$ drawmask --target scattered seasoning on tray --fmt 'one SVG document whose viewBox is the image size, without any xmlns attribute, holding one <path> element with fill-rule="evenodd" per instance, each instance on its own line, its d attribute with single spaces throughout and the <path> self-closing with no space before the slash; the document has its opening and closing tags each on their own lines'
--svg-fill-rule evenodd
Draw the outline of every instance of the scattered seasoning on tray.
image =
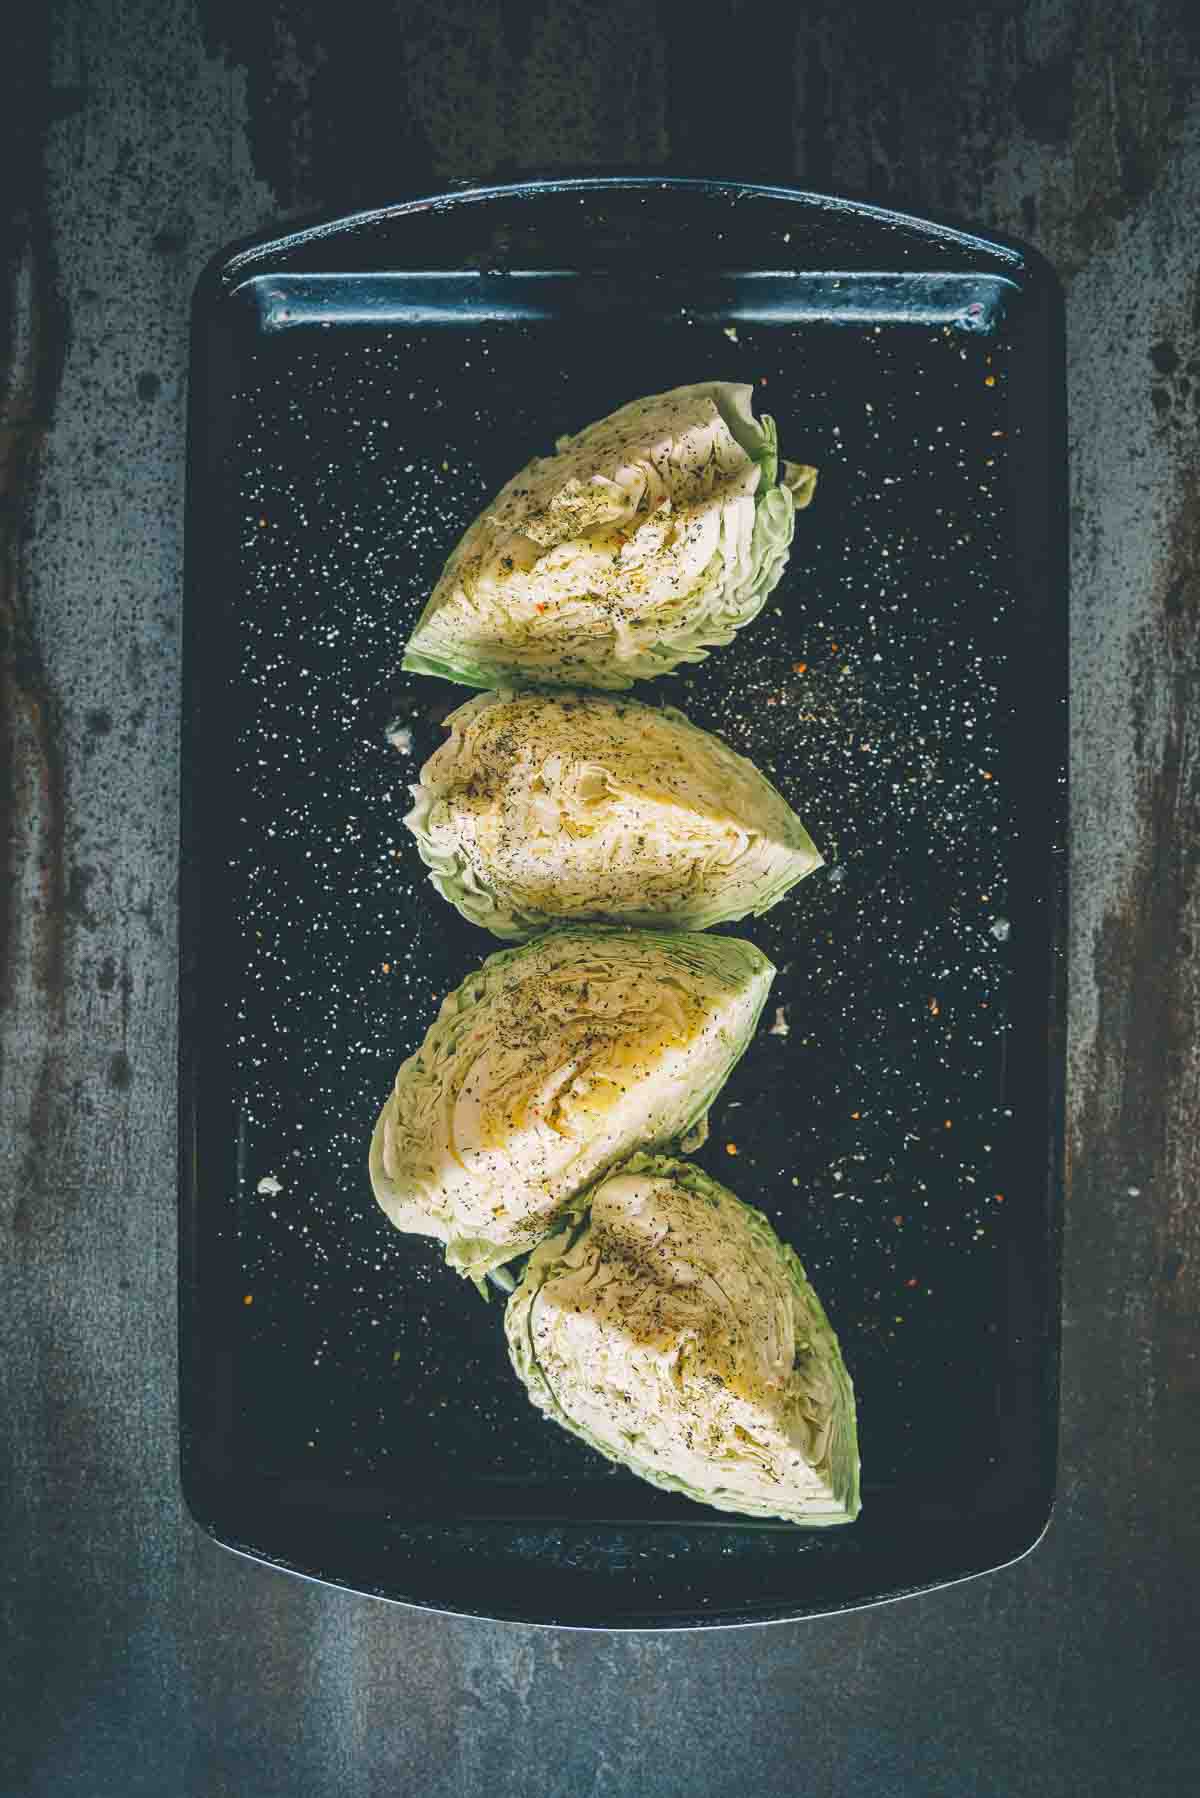
<svg viewBox="0 0 1200 1798">
<path fill-rule="evenodd" d="M 763 328 L 754 343 L 784 453 L 818 464 L 822 475 L 776 600 L 736 643 L 649 690 L 714 729 L 779 784 L 825 852 L 827 865 L 766 916 L 732 927 L 760 944 L 780 968 L 772 999 L 792 1021 L 787 1037 L 766 1028 L 725 1091 L 753 1147 L 732 1171 L 720 1136 L 701 1153 L 795 1242 L 840 1331 L 872 1429 L 872 1465 L 883 1478 L 923 1444 L 883 1397 L 912 1387 L 929 1361 L 984 1327 L 989 1258 L 1006 1238 L 994 1151 L 1011 961 L 1004 933 L 1012 795 L 1003 751 L 1007 591 L 1006 440 L 981 382 L 981 342 L 937 329 L 927 340 L 838 331 L 807 347 L 801 333 Z M 509 474 L 513 441 L 537 454 L 549 447 L 545 395 L 544 331 L 510 326 L 469 340 L 478 380 L 469 395 L 448 383 L 438 333 L 279 333 L 255 375 L 235 456 L 243 585 L 236 751 L 243 795 L 228 831 L 229 874 L 240 894 L 243 966 L 231 1033 L 251 1164 L 276 1166 L 303 1206 L 252 1205 L 238 1221 L 241 1263 L 260 1298 L 251 1332 L 279 1345 L 311 1328 L 314 1350 L 334 1306 L 341 1327 L 313 1361 L 307 1434 L 330 1462 L 360 1468 L 385 1460 L 410 1429 L 424 1453 L 475 1454 L 482 1431 L 497 1469 L 579 1465 L 581 1446 L 554 1443 L 517 1413 L 494 1364 L 494 1316 L 439 1271 L 437 1247 L 393 1235 L 363 1200 L 365 1142 L 401 1056 L 416 1049 L 443 993 L 495 945 L 437 905 L 398 820 L 405 803 L 387 721 L 409 717 L 418 764 L 440 739 L 439 722 L 469 695 L 392 674 L 402 641 L 456 536 Z M 906 1277 L 901 1247 L 943 1295 L 890 1342 L 886 1294 Z M 571 362 L 554 394 L 564 429 L 605 411 L 588 371 Z M 728 343 L 717 326 L 693 325 L 680 380 L 727 372 Z M 404 1378 L 371 1339 L 403 1331 Z M 963 1393 L 988 1357 L 954 1352 Z M 431 1419 L 422 1400 L 430 1384 L 457 1395 Z M 285 1448 L 295 1423 L 284 1410 L 264 1420 Z M 344 1411 L 348 1378 L 359 1395 L 353 1428 Z"/>
</svg>

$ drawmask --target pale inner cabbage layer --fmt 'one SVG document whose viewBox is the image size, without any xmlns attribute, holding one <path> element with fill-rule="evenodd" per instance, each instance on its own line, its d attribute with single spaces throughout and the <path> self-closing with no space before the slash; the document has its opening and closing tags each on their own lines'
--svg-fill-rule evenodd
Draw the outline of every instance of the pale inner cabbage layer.
<svg viewBox="0 0 1200 1798">
<path fill-rule="evenodd" d="M 858 1470 L 852 1389 L 832 1329 L 796 1258 L 762 1217 L 698 1170 L 660 1158 L 638 1157 L 594 1188 L 585 1226 L 553 1237 L 535 1253 L 509 1306 L 508 1328 L 514 1359 L 536 1403 L 598 1448 L 645 1477 L 723 1509 L 812 1523 L 846 1522 L 858 1509 Z"/>
<path fill-rule="evenodd" d="M 669 1142 L 702 1116 L 752 1032 L 773 974 L 771 963 L 749 944 L 731 939 L 600 930 L 557 931 L 524 949 L 502 952 L 448 997 L 421 1050 L 402 1066 L 371 1143 L 371 1175 L 377 1199 L 396 1227 L 442 1238 L 450 1264 L 476 1276 L 522 1252 L 547 1234 L 565 1203 L 593 1178 L 640 1144 Z"/>
<path fill-rule="evenodd" d="M 450 715 L 450 736 L 424 767 L 408 822 L 443 894 L 470 918 L 504 937 L 520 938 L 556 919 L 612 919 L 695 928 L 765 910 L 822 859 L 789 805 L 749 761 L 677 712 L 599 695 L 526 693 L 480 696 Z"/>
</svg>

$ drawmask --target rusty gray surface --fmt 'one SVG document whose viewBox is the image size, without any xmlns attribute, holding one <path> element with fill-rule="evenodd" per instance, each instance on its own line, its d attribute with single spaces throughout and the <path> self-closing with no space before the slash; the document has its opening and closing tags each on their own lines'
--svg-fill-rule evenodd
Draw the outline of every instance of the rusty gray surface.
<svg viewBox="0 0 1200 1798">
<path fill-rule="evenodd" d="M 360 9 L 305 0 L 62 0 L 8 28 L 0 85 L 3 409 L 0 415 L 0 930 L 0 1172 L 2 1453 L 0 1792 L 32 1796 L 527 1793 L 563 1798 L 817 1792 L 973 1794 L 1187 1793 L 1200 1787 L 1198 1305 L 1200 702 L 1200 14 L 1190 0 L 945 0 L 926 8 L 721 4 L 706 31 L 681 3 L 437 0 Z M 1047 1540 L 1009 1572 L 898 1605 L 797 1626 L 673 1637 L 569 1635 L 440 1618 L 306 1585 L 218 1550 L 182 1513 L 175 1472 L 174 1211 L 175 884 L 185 357 L 189 290 L 205 258 L 233 236 L 298 212 L 518 165 L 665 162 L 759 173 L 962 217 L 1031 239 L 1067 283 L 1072 424 L 1073 924 L 1061 1497 Z"/>
</svg>

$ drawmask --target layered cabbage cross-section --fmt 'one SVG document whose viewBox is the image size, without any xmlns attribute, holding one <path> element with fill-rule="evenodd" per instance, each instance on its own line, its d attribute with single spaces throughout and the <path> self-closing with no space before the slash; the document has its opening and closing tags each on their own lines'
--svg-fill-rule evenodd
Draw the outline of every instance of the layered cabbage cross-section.
<svg viewBox="0 0 1200 1798">
<path fill-rule="evenodd" d="M 478 695 L 449 716 L 449 736 L 423 767 L 407 822 L 437 889 L 469 919 L 508 941 L 524 939 L 558 922 L 596 920 L 696 930 L 766 911 L 823 860 L 797 815 L 752 763 L 671 707 L 658 708 L 611 695 L 528 690 Z"/>
<path fill-rule="evenodd" d="M 810 503 L 817 476 L 813 467 L 779 461 L 774 420 L 754 417 L 750 385 L 708 380 L 635 401 L 558 443 L 555 455 L 535 458 L 509 481 L 467 530 L 451 555 L 407 644 L 403 667 L 481 688 L 533 683 L 619 689 L 703 657 L 755 617 L 782 576 L 791 545 L 796 510 Z"/>
<path fill-rule="evenodd" d="M 554 930 L 522 948 L 497 952 L 446 998 L 421 1048 L 402 1065 L 371 1139 L 370 1172 L 376 1199 L 397 1228 L 440 1238 L 450 1265 L 477 1279 L 538 1244 L 591 1181 L 639 1147 L 675 1143 L 699 1124 L 753 1035 L 775 968 L 753 945 L 736 938 L 578 926 Z"/>
<path fill-rule="evenodd" d="M 586 1210 L 533 1252 L 506 1310 L 506 1327 L 512 1361 L 535 1404 L 553 1420 L 644 1479 L 722 1510 L 821 1527 L 852 1521 L 859 1511 L 859 1469 L 854 1392 L 834 1332 L 795 1252 L 780 1240 L 768 1220 L 698 1168 L 672 1158 L 641 1155 L 618 1167 L 589 1193 Z"/>
</svg>

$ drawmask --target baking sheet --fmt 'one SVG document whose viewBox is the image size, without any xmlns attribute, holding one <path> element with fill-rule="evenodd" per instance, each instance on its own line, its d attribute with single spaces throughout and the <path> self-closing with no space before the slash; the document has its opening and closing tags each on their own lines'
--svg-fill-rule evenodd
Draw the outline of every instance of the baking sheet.
<svg viewBox="0 0 1200 1798">
<path fill-rule="evenodd" d="M 797 1615 L 881 1598 L 1002 1564 L 1037 1538 L 1052 1500 L 1055 1426 L 1065 668 L 1060 320 L 1053 281 L 1015 249 L 781 190 L 631 181 L 546 184 L 455 196 L 238 251 L 211 270 L 196 299 L 190 478 L 182 1053 L 183 1431 L 185 1486 L 194 1511 L 223 1541 L 320 1577 L 440 1607 L 579 1624 L 681 1624 Z M 441 1268 L 437 1245 L 395 1233 L 370 1198 L 365 1147 L 398 1063 L 419 1044 L 443 994 L 497 945 L 438 898 L 401 823 L 409 783 L 466 690 L 397 672 L 401 647 L 452 544 L 480 507 L 524 460 L 635 395 L 709 377 L 751 381 L 788 457 L 821 469 L 786 575 L 759 620 L 702 665 L 647 687 L 749 755 L 795 805 L 828 861 L 763 919 L 727 928 L 756 940 L 780 969 L 757 1039 L 714 1107 L 702 1164 L 773 1219 L 800 1254 L 838 1330 L 858 1395 L 865 1510 L 856 1525 L 819 1535 L 727 1518 L 646 1486 L 539 1418 L 506 1365 L 499 1309 Z"/>
</svg>

